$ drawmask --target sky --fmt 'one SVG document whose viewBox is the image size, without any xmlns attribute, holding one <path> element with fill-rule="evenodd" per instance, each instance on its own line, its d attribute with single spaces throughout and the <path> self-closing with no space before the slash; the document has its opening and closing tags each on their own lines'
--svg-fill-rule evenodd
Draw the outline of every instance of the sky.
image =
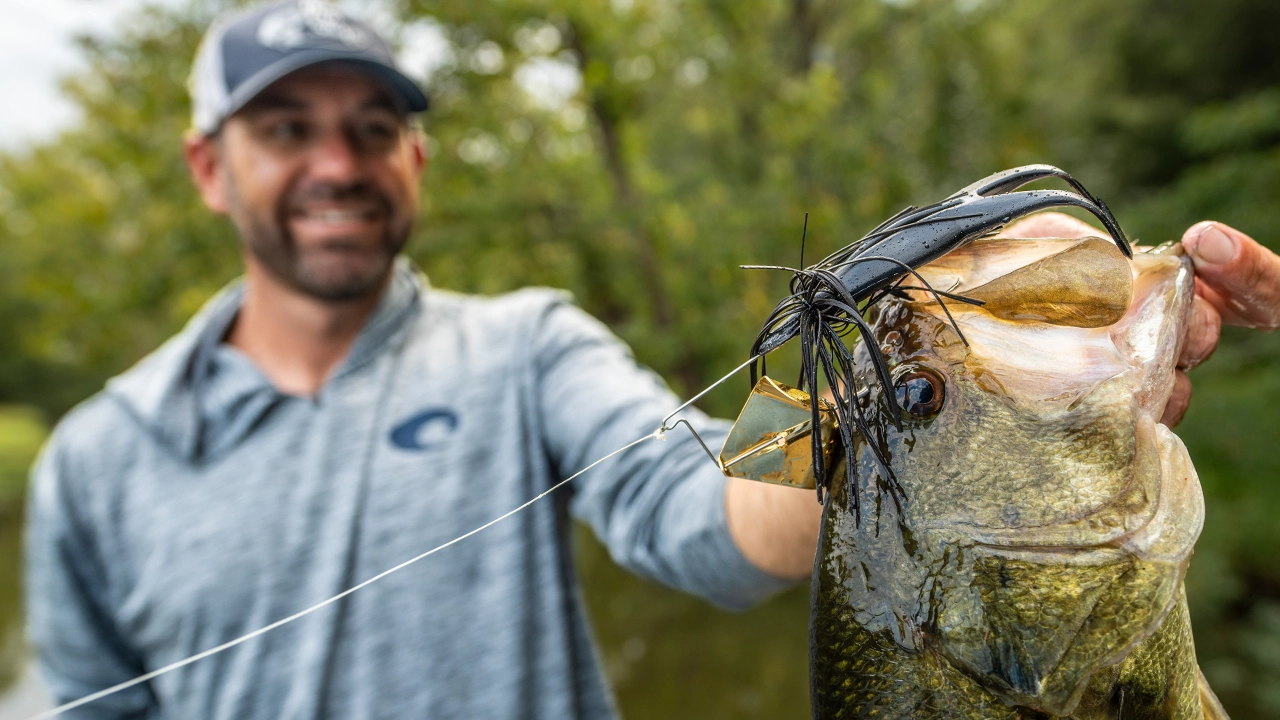
<svg viewBox="0 0 1280 720">
<path fill-rule="evenodd" d="M 76 120 L 76 109 L 59 94 L 58 79 L 85 66 L 74 40 L 77 34 L 106 34 L 130 11 L 142 6 L 143 0 L 4 0 L 5 18 L 0 24 L 0 86 L 4 99 L 0 104 L 0 149 L 18 149 L 32 142 L 46 139 Z"/>
<path fill-rule="evenodd" d="M 85 69 L 85 61 L 74 40 L 79 34 L 110 35 L 124 19 L 144 5 L 157 3 L 177 6 L 186 0 L 2 0 L 6 13 L 0 25 L 0 133 L 0 151 L 16 151 L 52 137 L 78 120 L 76 107 L 60 94 L 59 78 Z M 378 0 L 339 0 L 342 7 L 377 26 L 381 32 L 398 35 L 401 65 L 423 80 L 433 69 L 453 60 L 450 47 L 439 27 L 427 20 L 407 27 L 397 26 L 387 11 L 387 4 Z M 519 72 L 516 81 L 542 104 L 560 106 L 578 89 L 580 80 L 573 68 L 549 58 L 541 58 Z"/>
</svg>

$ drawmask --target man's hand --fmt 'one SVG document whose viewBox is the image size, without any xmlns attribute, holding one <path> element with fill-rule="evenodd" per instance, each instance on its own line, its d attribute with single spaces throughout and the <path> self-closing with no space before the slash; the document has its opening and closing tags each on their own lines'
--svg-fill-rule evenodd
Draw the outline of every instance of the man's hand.
<svg viewBox="0 0 1280 720">
<path fill-rule="evenodd" d="M 1206 221 L 1192 226 L 1183 236 L 1182 243 L 1195 263 L 1197 282 L 1197 295 L 1214 308 L 1226 324 L 1271 331 L 1280 327 L 1280 257 L 1241 232 L 1218 222 Z"/>
<path fill-rule="evenodd" d="M 1222 323 L 1271 331 L 1280 326 L 1280 258 L 1245 234 L 1221 223 L 1206 220 L 1193 226 L 1183 234 L 1182 243 L 1194 263 L 1196 274 L 1196 295 L 1176 378 L 1178 384 L 1165 412 L 1164 424 L 1171 425 L 1180 421 L 1189 403 L 1192 386 L 1185 372 L 1206 359 L 1216 347 Z"/>
<path fill-rule="evenodd" d="M 1208 358 L 1217 346 L 1222 323 L 1271 331 L 1280 326 L 1280 258 L 1243 233 L 1217 222 L 1207 221 L 1192 226 L 1183 236 L 1182 242 L 1196 268 L 1196 294 L 1175 376 L 1175 387 L 1160 422 L 1168 426 L 1174 426 L 1181 420 L 1189 405 L 1192 387 L 1186 372 Z M 1062 213 L 1050 212 L 1032 216 L 1011 225 L 1001 235 L 1009 237 L 1077 237 L 1100 232 L 1088 224 Z"/>
</svg>

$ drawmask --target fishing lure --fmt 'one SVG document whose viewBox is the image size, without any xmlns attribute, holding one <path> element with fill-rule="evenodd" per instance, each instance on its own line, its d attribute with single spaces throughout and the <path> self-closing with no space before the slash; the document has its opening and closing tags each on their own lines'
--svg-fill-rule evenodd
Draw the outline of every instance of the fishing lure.
<svg viewBox="0 0 1280 720">
<path fill-rule="evenodd" d="M 792 427 L 783 441 L 790 442 L 808 435 L 819 503 L 824 503 L 829 483 L 828 453 L 831 439 L 822 435 L 822 414 L 834 413 L 834 424 L 845 453 L 846 480 L 852 488 L 857 480 L 857 464 L 852 455 L 854 429 L 869 439 L 872 433 L 861 402 L 869 395 L 867 380 L 854 375 L 854 354 L 842 338 L 855 329 L 870 336 L 864 313 L 884 297 L 901 295 L 908 290 L 922 290 L 934 296 L 950 320 L 944 299 L 981 306 L 980 301 L 933 288 L 915 270 L 982 237 L 993 235 L 1018 218 L 1050 208 L 1078 207 L 1097 217 L 1126 257 L 1132 257 L 1131 245 L 1108 207 L 1068 173 L 1054 166 L 1040 164 L 1017 167 L 990 175 L 929 206 L 904 208 L 861 238 L 812 265 L 800 269 L 756 264 L 745 268 L 791 271 L 790 295 L 779 302 L 764 324 L 751 349 L 751 384 L 756 388 L 758 376 L 765 374 L 765 357 L 796 337 L 800 339 L 802 364 L 797 389 L 817 399 L 820 368 L 835 401 L 829 406 L 821 401 L 809 402 L 810 421 Z M 906 378 L 895 382 L 885 358 L 875 343 L 867 343 L 877 381 L 888 398 L 917 392 Z M 870 444 L 890 495 L 899 505 L 904 495 L 889 463 L 874 442 Z M 1029 183 L 1049 178 L 1062 179 L 1074 190 L 1018 190 Z M 902 417 L 898 406 L 890 403 L 891 420 L 900 431 Z M 856 492 L 849 492 L 856 518 L 860 515 Z M 913 277 L 920 286 L 902 284 Z"/>
</svg>

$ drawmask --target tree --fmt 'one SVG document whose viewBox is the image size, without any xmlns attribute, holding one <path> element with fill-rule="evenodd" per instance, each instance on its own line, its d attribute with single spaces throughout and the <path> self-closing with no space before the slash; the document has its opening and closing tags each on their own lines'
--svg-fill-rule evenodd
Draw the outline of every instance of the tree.
<svg viewBox="0 0 1280 720">
<path fill-rule="evenodd" d="M 740 263 L 798 263 L 800 224 L 809 212 L 808 259 L 847 243 L 905 204 L 930 202 L 991 171 L 1027 162 L 1053 162 L 1073 172 L 1110 203 L 1131 235 L 1149 242 L 1173 239 L 1191 222 L 1213 215 L 1264 239 L 1280 237 L 1280 216 L 1271 209 L 1280 185 L 1280 63 L 1274 52 L 1278 10 L 1266 0 L 1105 2 L 1101 0 L 507 0 L 491 3 L 416 0 L 390 7 L 413 28 L 426 21 L 448 42 L 452 58 L 431 77 L 432 110 L 423 122 L 433 156 L 424 183 L 425 204 L 409 252 L 438 286 L 491 294 L 534 283 L 568 288 L 683 394 L 693 393 L 743 360 L 760 323 L 786 288 L 786 276 L 740 270 Z M 202 28 L 225 1 L 195 0 L 187 8 L 147 10 L 110 37 L 84 41 L 91 70 L 66 85 L 85 115 L 77 127 L 45 145 L 0 157 L 0 240 L 7 254 L 0 275 L 0 401 L 33 403 L 55 417 L 174 332 L 207 297 L 238 272 L 237 241 L 228 224 L 204 211 L 185 176 L 179 149 L 188 122 L 184 80 Z M 1280 388 L 1280 342 L 1257 334 L 1227 333 L 1218 357 L 1195 376 L 1198 398 L 1182 429 L 1209 495 L 1210 517 L 1188 584 L 1205 669 L 1232 711 L 1250 717 L 1280 717 L 1280 701 L 1267 693 L 1280 669 L 1280 565 L 1275 561 L 1278 463 L 1272 453 Z M 628 717 L 792 717 L 807 704 L 803 588 L 745 616 L 729 617 L 615 571 L 584 535 L 578 553 L 609 667 Z M 714 414 L 737 412 L 746 380 L 725 385 L 703 403 Z M 784 362 L 770 369 L 788 378 L 795 370 Z M 561 92 L 530 94 L 541 82 Z"/>
</svg>

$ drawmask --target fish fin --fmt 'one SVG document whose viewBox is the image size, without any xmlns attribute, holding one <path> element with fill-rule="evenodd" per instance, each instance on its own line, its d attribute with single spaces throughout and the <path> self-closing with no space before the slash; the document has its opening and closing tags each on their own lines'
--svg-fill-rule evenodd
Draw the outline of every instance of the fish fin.
<svg viewBox="0 0 1280 720">
<path fill-rule="evenodd" d="M 1210 687 L 1202 671 L 1198 670 L 1199 682 L 1199 689 L 1203 716 L 1204 720 L 1229 720 L 1229 717 L 1216 695 Z"/>
</svg>

